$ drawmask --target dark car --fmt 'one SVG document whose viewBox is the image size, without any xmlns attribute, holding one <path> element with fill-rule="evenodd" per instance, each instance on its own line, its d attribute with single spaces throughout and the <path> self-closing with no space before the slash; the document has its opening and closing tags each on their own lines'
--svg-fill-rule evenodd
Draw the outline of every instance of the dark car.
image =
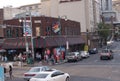
<svg viewBox="0 0 120 81">
<path fill-rule="evenodd" d="M 102 50 L 102 52 L 100 54 L 100 58 L 101 60 L 108 59 L 110 60 L 113 59 L 113 54 L 112 50 L 108 49 L 106 49 Z"/>
<path fill-rule="evenodd" d="M 99 51 L 95 48 L 91 49 L 88 50 L 89 54 L 97 54 L 98 52 Z"/>
</svg>

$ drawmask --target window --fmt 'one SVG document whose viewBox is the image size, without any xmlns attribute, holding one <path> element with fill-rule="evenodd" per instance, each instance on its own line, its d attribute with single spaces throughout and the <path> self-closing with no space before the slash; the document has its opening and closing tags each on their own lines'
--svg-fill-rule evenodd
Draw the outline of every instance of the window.
<svg viewBox="0 0 120 81">
<path fill-rule="evenodd" d="M 7 36 L 9 39 L 12 35 L 11 33 L 11 29 L 7 29 L 6 34 L 7 32 Z"/>
<path fill-rule="evenodd" d="M 36 36 L 40 36 L 40 27 L 36 27 Z"/>
<path fill-rule="evenodd" d="M 19 37 L 19 29 L 16 29 L 16 37 Z"/>
<path fill-rule="evenodd" d="M 56 72 L 54 72 L 51 76 L 51 77 L 60 76 L 58 75 L 63 75 L 65 73 L 58 71 Z"/>
<path fill-rule="evenodd" d="M 40 70 L 40 68 L 33 68 L 29 71 L 32 72 L 39 72 Z"/>
<path fill-rule="evenodd" d="M 110 9 L 109 8 L 109 4 L 108 0 L 106 0 L 106 10 Z"/>
<path fill-rule="evenodd" d="M 38 5 L 37 6 L 36 4 L 35 9 L 38 9 Z"/>
</svg>

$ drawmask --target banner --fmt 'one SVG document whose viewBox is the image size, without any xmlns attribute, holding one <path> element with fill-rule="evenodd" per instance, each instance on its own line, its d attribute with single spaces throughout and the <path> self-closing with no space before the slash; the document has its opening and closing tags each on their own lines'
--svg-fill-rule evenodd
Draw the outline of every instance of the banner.
<svg viewBox="0 0 120 81">
<path fill-rule="evenodd" d="M 29 20 L 25 22 L 23 30 L 24 36 L 31 36 L 31 22 Z"/>
<path fill-rule="evenodd" d="M 4 69 L 1 65 L 0 68 L 0 81 L 4 81 Z"/>
</svg>

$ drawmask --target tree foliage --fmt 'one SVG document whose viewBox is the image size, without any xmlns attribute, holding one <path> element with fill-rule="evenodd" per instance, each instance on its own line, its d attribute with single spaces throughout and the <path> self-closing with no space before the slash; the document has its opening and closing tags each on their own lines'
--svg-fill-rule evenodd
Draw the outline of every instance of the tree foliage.
<svg viewBox="0 0 120 81">
<path fill-rule="evenodd" d="M 108 24 L 100 23 L 98 25 L 98 33 L 100 36 L 101 37 L 105 39 L 106 39 L 110 36 L 111 32 L 110 28 L 112 27 Z"/>
</svg>

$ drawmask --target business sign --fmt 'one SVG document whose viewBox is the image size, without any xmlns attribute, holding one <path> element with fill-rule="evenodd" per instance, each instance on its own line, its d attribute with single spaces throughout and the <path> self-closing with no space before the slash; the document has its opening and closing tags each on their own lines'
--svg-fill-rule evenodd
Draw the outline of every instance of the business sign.
<svg viewBox="0 0 120 81">
<path fill-rule="evenodd" d="M 25 22 L 23 30 L 24 36 L 31 36 L 31 22 L 29 20 Z"/>
<path fill-rule="evenodd" d="M 4 81 L 4 69 L 1 65 L 0 68 L 0 81 Z"/>
<path fill-rule="evenodd" d="M 53 24 L 52 27 L 53 32 L 56 33 L 60 31 L 59 23 L 57 22 Z"/>
</svg>

